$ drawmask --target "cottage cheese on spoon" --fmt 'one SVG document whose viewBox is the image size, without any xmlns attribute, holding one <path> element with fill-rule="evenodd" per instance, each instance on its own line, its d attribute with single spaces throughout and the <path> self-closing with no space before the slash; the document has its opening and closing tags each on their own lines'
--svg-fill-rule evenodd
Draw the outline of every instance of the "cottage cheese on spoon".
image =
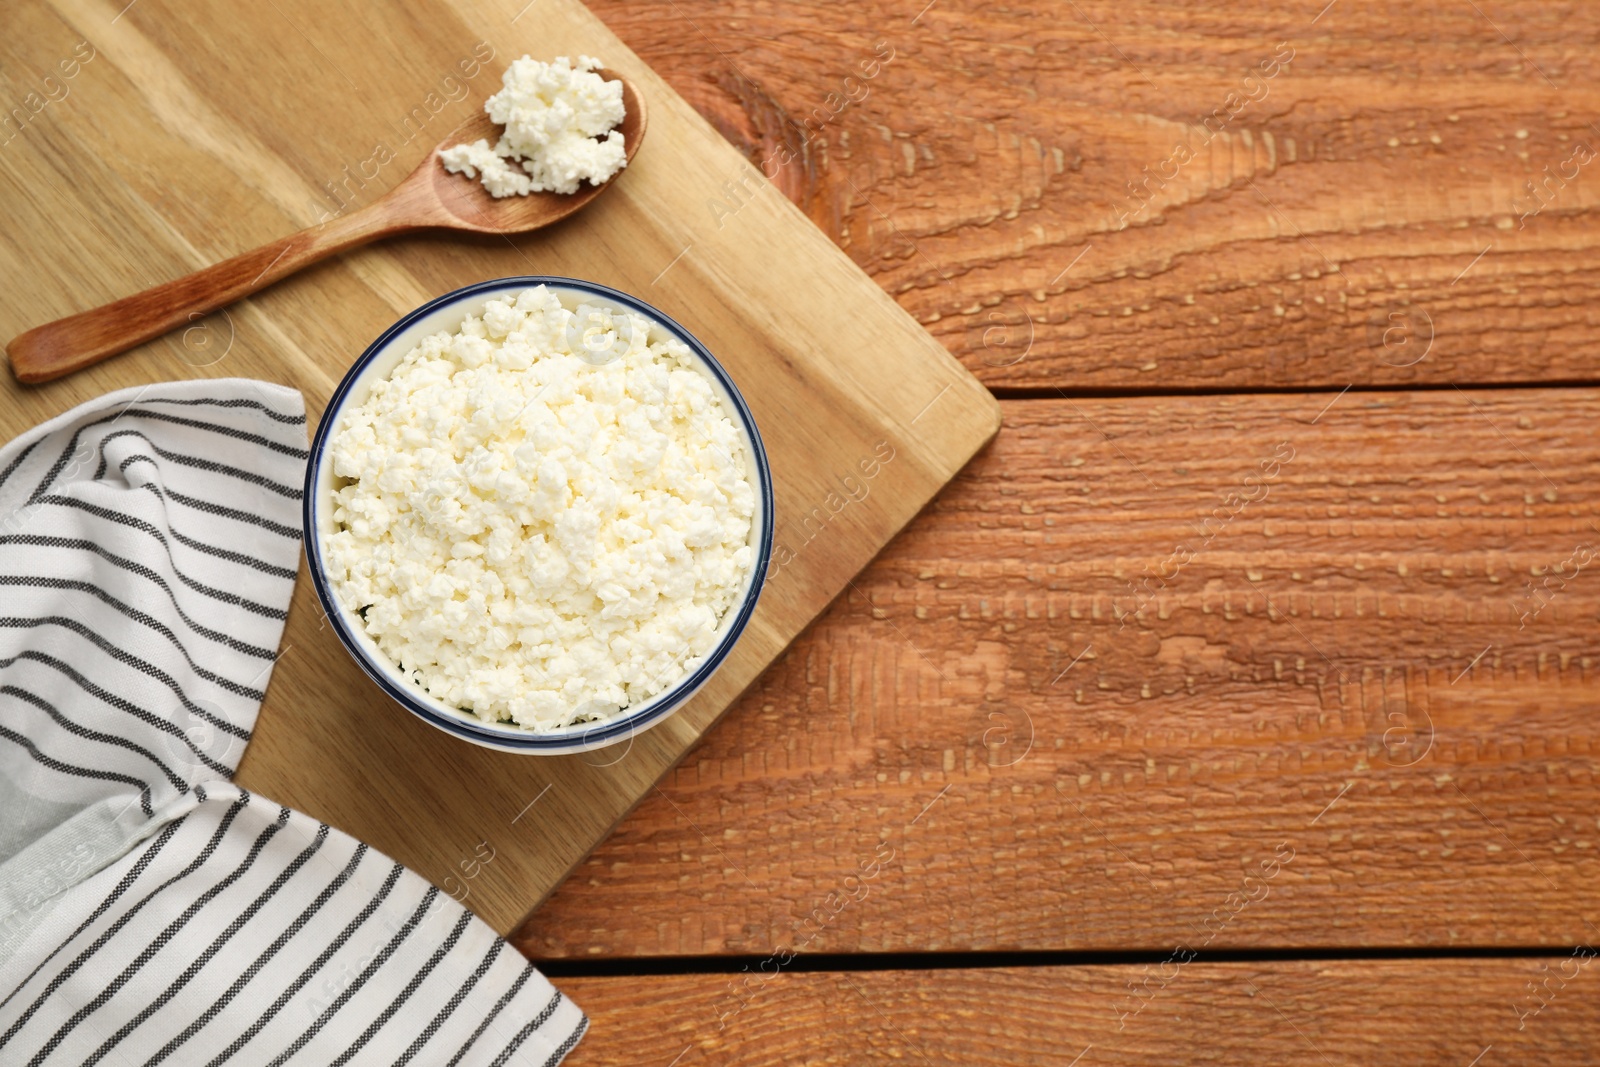
<svg viewBox="0 0 1600 1067">
<path fill-rule="evenodd" d="M 722 618 L 738 602 L 754 557 L 749 542 L 756 502 L 744 444 L 717 391 L 688 348 L 643 318 L 582 305 L 571 311 L 543 285 L 467 318 L 458 332 L 428 336 L 346 413 L 331 440 L 334 531 L 324 536 L 324 555 L 335 594 L 384 653 L 428 693 L 487 722 L 512 722 L 537 732 L 607 718 L 658 694 L 689 672 L 714 646 Z"/>
<path fill-rule="evenodd" d="M 447 149 L 440 154 L 446 170 L 480 178 L 488 191 L 496 198 L 542 191 L 574 193 L 583 179 L 599 186 L 627 164 L 623 134 L 615 128 L 625 119 L 622 82 L 605 80 L 594 72 L 602 64 L 592 57 L 580 56 L 575 65 L 565 56 L 546 64 L 525 56 L 511 63 L 502 78 L 503 89 L 486 100 L 485 109 L 493 121 L 505 127 L 504 134 L 492 148 L 485 139 Z"/>
</svg>

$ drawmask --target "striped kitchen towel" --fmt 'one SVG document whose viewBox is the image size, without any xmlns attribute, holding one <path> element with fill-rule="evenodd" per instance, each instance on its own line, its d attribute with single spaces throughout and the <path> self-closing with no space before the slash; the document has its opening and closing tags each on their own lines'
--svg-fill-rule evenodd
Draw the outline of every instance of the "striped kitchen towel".
<svg viewBox="0 0 1600 1067">
<path fill-rule="evenodd" d="M 272 670 L 298 568 L 301 487 L 307 457 L 303 401 L 293 390 L 247 379 L 171 383 L 118 392 L 73 410 L 0 449 L 0 1064 L 555 1064 L 577 1043 L 587 1024 L 584 1014 L 480 920 L 418 876 L 337 830 L 231 784 Z"/>
</svg>

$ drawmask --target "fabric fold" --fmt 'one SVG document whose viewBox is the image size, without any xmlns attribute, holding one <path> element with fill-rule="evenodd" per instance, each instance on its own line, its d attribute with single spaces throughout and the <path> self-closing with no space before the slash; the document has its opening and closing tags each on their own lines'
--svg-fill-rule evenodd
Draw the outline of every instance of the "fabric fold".
<svg viewBox="0 0 1600 1067">
<path fill-rule="evenodd" d="M 342 833 L 232 785 L 274 665 L 299 564 L 301 496 L 307 454 L 304 402 L 295 390 L 247 379 L 162 383 L 114 393 L 55 418 L 0 449 L 0 950 L 0 1063 L 556 1063 L 584 1032 L 585 1017 L 484 923 L 419 877 Z"/>
</svg>

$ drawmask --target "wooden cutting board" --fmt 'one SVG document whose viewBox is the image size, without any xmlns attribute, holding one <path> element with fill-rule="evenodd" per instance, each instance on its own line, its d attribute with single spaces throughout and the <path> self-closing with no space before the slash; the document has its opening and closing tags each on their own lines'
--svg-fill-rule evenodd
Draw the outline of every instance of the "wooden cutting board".
<svg viewBox="0 0 1600 1067">
<path fill-rule="evenodd" d="M 190 377 L 254 376 L 301 388 L 314 420 L 348 364 L 393 319 L 431 297 L 481 279 L 539 272 L 596 280 L 647 299 L 696 333 L 730 371 L 753 409 L 770 455 L 778 502 L 775 570 L 743 639 L 718 675 L 683 710 L 629 744 L 574 757 L 541 758 L 484 751 L 440 734 L 393 704 L 359 672 L 323 619 L 303 576 L 254 739 L 237 778 L 246 787 L 315 815 L 410 865 L 507 933 L 590 851 L 863 566 L 999 428 L 999 406 L 974 378 L 576 0 L 433 0 L 353 6 L 286 0 L 261 5 L 18 0 L 0 42 L 0 100 L 21 108 L 0 132 L 0 171 L 6 219 L 0 230 L 0 335 L 127 294 L 376 198 L 495 90 L 504 65 L 519 55 L 592 54 L 637 82 L 650 103 L 650 133 L 637 159 L 606 197 L 561 227 L 517 240 L 423 236 L 372 247 L 320 266 L 175 334 L 60 383 L 24 389 L 4 374 L 0 429 L 6 437 L 112 388 Z"/>
</svg>

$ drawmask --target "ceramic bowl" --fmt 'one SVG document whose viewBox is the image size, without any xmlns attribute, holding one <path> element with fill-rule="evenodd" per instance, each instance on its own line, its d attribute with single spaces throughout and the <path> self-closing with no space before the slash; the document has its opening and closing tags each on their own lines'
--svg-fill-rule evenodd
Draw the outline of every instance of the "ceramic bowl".
<svg viewBox="0 0 1600 1067">
<path fill-rule="evenodd" d="M 742 633 L 756 605 L 771 555 L 773 503 L 771 475 L 759 433 L 748 408 L 731 378 L 704 346 L 682 326 L 642 300 L 596 283 L 560 277 L 523 276 L 487 281 L 450 292 L 410 312 L 383 332 L 350 368 L 329 401 L 311 445 L 303 504 L 305 545 L 312 580 L 331 627 L 362 669 L 395 701 L 431 725 L 466 741 L 500 750 L 530 754 L 559 754 L 586 751 L 619 742 L 663 720 L 692 696 L 721 666 Z M 346 408 L 364 402 L 372 382 L 384 378 L 423 337 L 440 331 L 455 332 L 469 313 L 481 313 L 489 299 L 508 298 L 537 285 L 546 285 L 571 309 L 581 302 L 615 311 L 628 310 L 654 322 L 656 329 L 683 342 L 699 361 L 737 426 L 751 464 L 757 497 L 750 542 L 755 557 L 737 601 L 722 619 L 713 649 L 672 685 L 648 701 L 627 708 L 611 719 L 539 733 L 510 724 L 489 724 L 430 695 L 404 673 L 367 634 L 361 619 L 342 605 L 333 594 L 322 552 L 322 537 L 333 530 L 333 478 L 328 443 Z"/>
</svg>

